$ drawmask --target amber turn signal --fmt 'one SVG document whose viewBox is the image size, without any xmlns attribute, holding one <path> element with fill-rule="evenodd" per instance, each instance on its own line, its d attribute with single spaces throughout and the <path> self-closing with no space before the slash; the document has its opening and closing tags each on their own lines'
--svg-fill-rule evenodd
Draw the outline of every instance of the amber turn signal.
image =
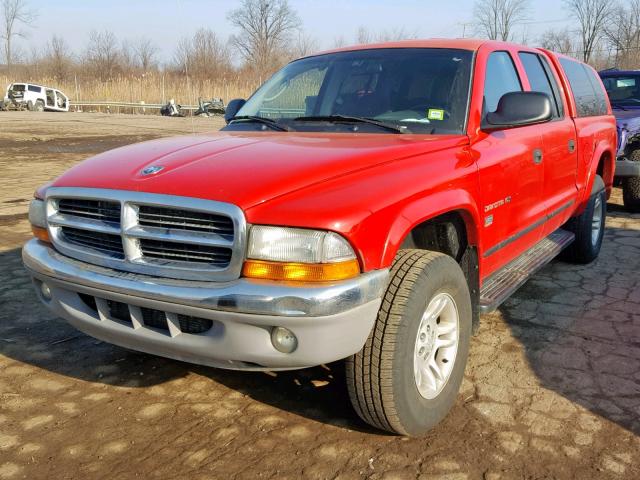
<svg viewBox="0 0 640 480">
<path fill-rule="evenodd" d="M 47 229 L 35 226 L 32 225 L 32 232 L 34 236 L 35 237 L 41 241 L 48 243 L 52 243 L 51 242 Z"/>
<path fill-rule="evenodd" d="M 243 269 L 243 275 L 249 278 L 260 279 L 294 281 L 319 282 L 335 281 L 352 278 L 356 276 L 360 273 L 360 269 L 358 261 L 354 259 L 348 261 L 332 263 L 317 264 L 274 262 L 254 260 L 249 260 L 245 262 Z"/>
</svg>

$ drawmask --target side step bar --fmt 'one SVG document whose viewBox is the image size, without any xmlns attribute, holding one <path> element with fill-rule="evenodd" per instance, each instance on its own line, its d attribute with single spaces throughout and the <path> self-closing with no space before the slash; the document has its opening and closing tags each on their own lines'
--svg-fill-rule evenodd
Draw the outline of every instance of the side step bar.
<svg viewBox="0 0 640 480">
<path fill-rule="evenodd" d="M 479 309 L 481 313 L 488 313 L 495 310 L 510 296 L 525 283 L 528 279 L 565 249 L 575 238 L 574 234 L 563 229 L 559 229 L 545 238 L 501 269 L 494 273 L 484 282 L 480 292 L 480 300 Z"/>
</svg>

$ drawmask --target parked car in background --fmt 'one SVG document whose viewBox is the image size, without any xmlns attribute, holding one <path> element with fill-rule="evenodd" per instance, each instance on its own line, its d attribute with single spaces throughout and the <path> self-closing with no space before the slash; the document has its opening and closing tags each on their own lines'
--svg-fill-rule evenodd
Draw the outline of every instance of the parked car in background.
<svg viewBox="0 0 640 480">
<path fill-rule="evenodd" d="M 540 268 L 562 252 L 566 260 L 586 264 L 598 257 L 604 237 L 606 202 L 612 190 L 617 126 L 598 73 L 581 62 L 543 50 L 508 43 L 466 39 L 409 41 L 346 48 L 293 61 L 278 72 L 248 100 L 234 99 L 226 107 L 227 126 L 221 132 L 151 141 L 106 152 L 76 166 L 36 192 L 28 213 L 35 237 L 23 247 L 23 261 L 32 276 L 38 296 L 51 310 L 88 334 L 111 343 L 188 362 L 239 370 L 288 370 L 345 360 L 347 388 L 356 413 L 373 426 L 405 435 L 422 435 L 444 418 L 456 401 L 474 331 L 479 327 L 480 313 L 493 311 Z"/>
<path fill-rule="evenodd" d="M 61 111 L 65 112 L 69 110 L 69 98 L 59 90 L 49 87 L 34 84 L 24 83 L 12 83 L 7 88 L 4 100 L 4 108 L 9 109 L 13 108 L 19 110 L 26 109 L 30 111 Z"/>
<path fill-rule="evenodd" d="M 640 211 L 640 70 L 625 71 L 614 69 L 599 72 L 606 89 L 617 121 L 618 139 L 616 170 L 616 182 L 622 186 L 624 205 L 628 210 L 636 213 Z"/>
</svg>

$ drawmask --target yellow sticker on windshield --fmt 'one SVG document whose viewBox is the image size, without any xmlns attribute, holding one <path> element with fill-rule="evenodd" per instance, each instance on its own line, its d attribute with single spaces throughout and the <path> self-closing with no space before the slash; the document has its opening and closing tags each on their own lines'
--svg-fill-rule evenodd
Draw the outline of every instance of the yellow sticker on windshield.
<svg viewBox="0 0 640 480">
<path fill-rule="evenodd" d="M 444 120 L 444 110 L 440 109 L 429 109 L 428 111 L 427 118 L 430 120 L 440 120 L 440 121 Z"/>
</svg>

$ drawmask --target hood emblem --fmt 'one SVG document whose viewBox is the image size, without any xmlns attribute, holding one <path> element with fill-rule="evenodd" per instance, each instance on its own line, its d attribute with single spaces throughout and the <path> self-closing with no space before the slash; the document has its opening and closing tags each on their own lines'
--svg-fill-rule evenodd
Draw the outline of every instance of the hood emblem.
<svg viewBox="0 0 640 480">
<path fill-rule="evenodd" d="M 153 166 L 148 166 L 141 170 L 141 175 L 146 176 L 155 174 L 163 170 L 165 166 L 161 166 L 155 165 Z"/>
</svg>

